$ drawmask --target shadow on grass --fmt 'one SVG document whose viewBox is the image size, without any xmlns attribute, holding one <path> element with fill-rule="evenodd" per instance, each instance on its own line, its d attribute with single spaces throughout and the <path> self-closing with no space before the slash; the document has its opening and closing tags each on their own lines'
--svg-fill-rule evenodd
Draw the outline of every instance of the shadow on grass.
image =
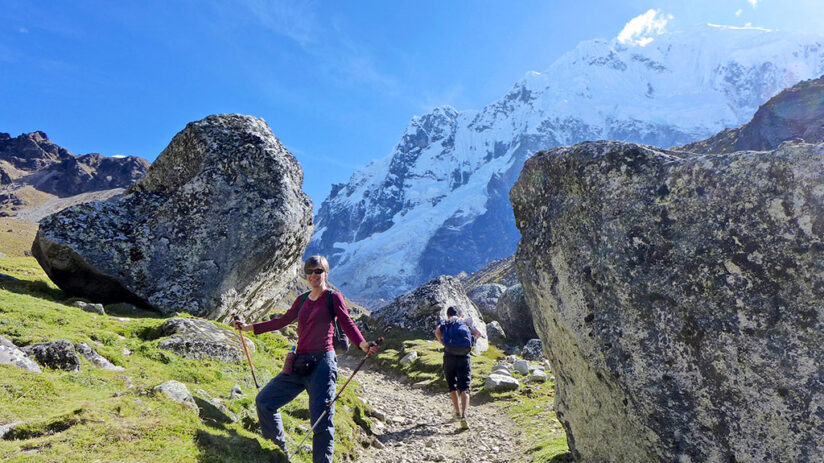
<svg viewBox="0 0 824 463">
<path fill-rule="evenodd" d="M 548 463 L 570 463 L 575 461 L 573 454 L 568 452 L 561 454 L 557 455 L 548 460 Z"/>
<path fill-rule="evenodd" d="M 0 289 L 19 294 L 45 299 L 51 302 L 60 302 L 67 297 L 63 291 L 49 286 L 45 281 L 34 281 L 21 279 L 5 274 L 0 273 Z"/>
<path fill-rule="evenodd" d="M 246 463 L 268 463 L 279 462 L 288 463 L 288 459 L 280 450 L 264 449 L 257 439 L 241 436 L 235 429 L 223 429 L 229 435 L 215 434 L 202 430 L 197 431 L 195 438 L 200 454 L 198 461 L 205 463 L 241 462 Z"/>
</svg>

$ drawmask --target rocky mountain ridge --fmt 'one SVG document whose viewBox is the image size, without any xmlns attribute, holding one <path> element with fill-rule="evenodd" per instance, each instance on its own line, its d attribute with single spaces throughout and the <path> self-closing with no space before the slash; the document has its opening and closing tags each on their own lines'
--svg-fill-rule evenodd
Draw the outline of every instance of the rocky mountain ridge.
<svg viewBox="0 0 824 463">
<path fill-rule="evenodd" d="M 144 175 L 150 164 L 144 159 L 136 156 L 108 157 L 93 153 L 76 156 L 64 148 L 52 142 L 44 132 L 36 131 L 12 137 L 7 133 L 0 132 L 0 214 L 7 216 L 16 216 L 18 211 L 61 199 L 89 193 L 111 191 L 118 193 Z"/>
<path fill-rule="evenodd" d="M 354 174 L 348 183 L 335 185 L 316 216 L 316 230 L 307 252 L 327 255 L 337 274 L 343 276 L 340 288 L 355 299 L 363 301 L 389 299 L 438 275 L 475 271 L 491 261 L 513 255 L 518 237 L 508 196 L 525 160 L 539 150 L 595 139 L 616 139 L 661 146 L 675 146 L 711 136 L 724 128 L 737 126 L 749 119 L 759 105 L 783 89 L 824 72 L 824 42 L 823 38 L 752 29 L 736 29 L 707 26 L 695 30 L 662 35 L 645 47 L 600 40 L 585 42 L 559 59 L 543 73 L 530 73 L 502 98 L 480 111 L 460 111 L 444 106 L 413 120 L 389 156 L 375 161 Z"/>
</svg>

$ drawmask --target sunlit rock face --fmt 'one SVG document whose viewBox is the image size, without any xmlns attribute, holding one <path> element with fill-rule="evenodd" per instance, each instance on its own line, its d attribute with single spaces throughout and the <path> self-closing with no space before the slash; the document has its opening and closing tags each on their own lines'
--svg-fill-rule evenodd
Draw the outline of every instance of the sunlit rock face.
<svg viewBox="0 0 824 463">
<path fill-rule="evenodd" d="M 101 302 L 131 302 L 156 309 L 167 316 L 180 311 L 215 319 L 225 319 L 232 310 L 256 319 L 284 294 L 300 266 L 300 258 L 312 233 L 311 202 L 301 189 L 303 173 L 296 159 L 283 147 L 262 119 L 240 115 L 214 115 L 190 124 L 177 134 L 144 176 L 117 201 L 80 204 L 43 219 L 32 251 L 51 279 L 66 292 Z"/>
<path fill-rule="evenodd" d="M 399 329 L 408 332 L 421 332 L 431 336 L 440 321 L 448 318 L 446 314 L 448 308 L 453 305 L 463 317 L 471 318 L 476 329 L 481 333 L 482 337 L 476 340 L 474 349 L 477 354 L 488 350 L 486 323 L 475 305 L 466 294 L 459 280 L 449 276 L 441 276 L 430 281 L 413 290 L 400 295 L 387 305 L 372 312 L 369 324 L 386 332 Z"/>
<path fill-rule="evenodd" d="M 659 150 L 634 144 L 602 141 L 541 152 L 528 161 L 510 195 L 521 236 L 515 262 L 536 327 L 557 379 L 556 409 L 567 433 L 571 451 L 585 461 L 653 461 L 708 462 L 818 461 L 824 453 L 824 235 L 824 144 L 785 143 L 773 151 L 749 151 L 718 155 L 701 155 Z"/>
</svg>

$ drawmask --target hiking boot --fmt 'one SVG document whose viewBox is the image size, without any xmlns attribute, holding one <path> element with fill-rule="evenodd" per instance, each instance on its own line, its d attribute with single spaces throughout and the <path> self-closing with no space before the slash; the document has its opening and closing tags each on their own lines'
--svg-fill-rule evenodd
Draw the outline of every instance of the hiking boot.
<svg viewBox="0 0 824 463">
<path fill-rule="evenodd" d="M 468 423 L 465 417 L 461 417 L 460 422 L 461 429 L 463 429 L 464 430 L 469 429 Z"/>
<path fill-rule="evenodd" d="M 454 418 L 456 421 L 460 421 L 462 419 L 462 415 L 458 412 L 454 412 Z"/>
</svg>

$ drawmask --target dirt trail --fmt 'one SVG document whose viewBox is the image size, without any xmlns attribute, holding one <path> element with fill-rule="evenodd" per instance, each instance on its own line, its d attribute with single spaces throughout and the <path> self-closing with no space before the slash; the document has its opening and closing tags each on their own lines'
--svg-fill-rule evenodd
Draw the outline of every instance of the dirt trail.
<svg viewBox="0 0 824 463">
<path fill-rule="evenodd" d="M 370 368 L 367 363 L 355 376 L 362 388 L 362 395 L 369 404 L 386 415 L 385 421 L 372 418 L 377 438 L 384 448 L 369 447 L 358 457 L 358 462 L 373 463 L 404 463 L 436 461 L 464 463 L 505 463 L 523 461 L 524 451 L 520 428 L 500 409 L 501 405 L 491 402 L 480 404 L 471 402 L 468 417 L 470 429 L 461 431 L 459 423 L 453 419 L 453 407 L 446 393 L 433 393 L 412 388 L 409 384 Z M 340 376 L 348 377 L 356 364 L 355 360 L 340 358 Z"/>
</svg>

